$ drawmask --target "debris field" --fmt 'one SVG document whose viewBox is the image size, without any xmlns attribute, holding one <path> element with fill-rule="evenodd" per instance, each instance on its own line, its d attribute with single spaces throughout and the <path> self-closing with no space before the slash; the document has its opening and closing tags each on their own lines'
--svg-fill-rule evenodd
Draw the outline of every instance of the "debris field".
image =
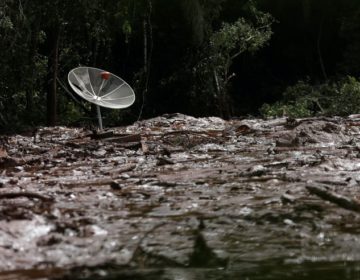
<svg viewBox="0 0 360 280">
<path fill-rule="evenodd" d="M 18 273 L 24 277 L 31 271 L 45 277 L 55 277 L 77 268 L 101 267 L 105 265 L 134 269 L 163 268 L 218 268 L 229 270 L 251 264 L 273 261 L 283 265 L 329 262 L 360 261 L 360 116 L 298 119 L 281 118 L 268 120 L 256 119 L 238 119 L 227 121 L 214 117 L 196 118 L 180 114 L 170 114 L 97 133 L 83 128 L 53 127 L 42 127 L 28 134 L 0 136 L 0 279 Z"/>
</svg>

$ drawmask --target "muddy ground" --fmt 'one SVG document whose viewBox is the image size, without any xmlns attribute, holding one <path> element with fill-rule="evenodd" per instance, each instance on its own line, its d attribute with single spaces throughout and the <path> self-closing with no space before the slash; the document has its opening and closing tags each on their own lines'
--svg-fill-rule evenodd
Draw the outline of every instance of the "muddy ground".
<svg viewBox="0 0 360 280">
<path fill-rule="evenodd" d="M 36 129 L 27 135 L 0 136 L 0 279 L 250 279 L 360 279 L 360 115 L 354 115 L 347 118 L 277 119 L 270 120 L 248 119 L 227 121 L 217 118 L 195 118 L 175 113 L 98 133 L 85 129 L 60 127 Z"/>
</svg>

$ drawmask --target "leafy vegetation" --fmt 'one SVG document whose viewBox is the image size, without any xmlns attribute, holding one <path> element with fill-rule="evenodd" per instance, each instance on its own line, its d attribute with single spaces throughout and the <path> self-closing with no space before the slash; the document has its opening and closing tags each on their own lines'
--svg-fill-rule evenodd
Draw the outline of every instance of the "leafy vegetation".
<svg viewBox="0 0 360 280">
<path fill-rule="evenodd" d="M 344 116 L 355 113 L 360 113 L 360 81 L 353 77 L 349 76 L 337 82 L 328 82 L 318 85 L 312 85 L 308 82 L 300 81 L 296 84 L 287 88 L 284 93 L 282 101 L 277 102 L 271 105 L 265 103 L 260 110 L 265 117 L 277 117 L 281 116 L 298 117 L 303 117 L 321 115 L 335 115 Z"/>
<path fill-rule="evenodd" d="M 213 89 L 211 93 L 207 93 L 207 97 L 211 96 L 215 98 L 212 106 L 218 109 L 218 113 L 223 117 L 227 117 L 232 116 L 231 99 L 228 93 L 229 82 L 237 75 L 231 71 L 231 66 L 238 57 L 246 51 L 254 53 L 268 42 L 272 34 L 271 30 L 272 18 L 269 14 L 261 13 L 252 6 L 252 16 L 255 18 L 254 23 L 247 21 L 243 18 L 239 18 L 233 23 L 223 23 L 220 29 L 212 33 L 209 40 L 202 53 L 206 56 L 201 59 L 194 69 L 195 75 L 204 77 L 208 81 L 213 81 Z M 212 87 L 203 87 L 208 84 L 203 82 L 196 87 L 196 92 L 201 92 Z M 195 78 L 194 84 L 197 83 Z"/>
<path fill-rule="evenodd" d="M 75 97 L 66 88 L 66 78 L 69 70 L 80 65 L 92 66 L 109 70 L 125 78 L 136 90 L 137 100 L 134 106 L 124 111 L 104 110 L 106 125 L 114 125 L 164 113 L 179 112 L 195 115 L 217 115 L 227 118 L 240 115 L 261 113 L 267 116 L 289 115 L 293 116 L 326 115 L 344 115 L 358 112 L 358 84 L 360 48 L 359 24 L 360 2 L 353 0 L 336 1 L 282 0 L 269 1 L 261 0 L 116 0 L 101 1 L 79 0 L 32 1 L 28 0 L 3 0 L 0 4 L 0 47 L 2 51 L 0 58 L 0 129 L 13 129 L 23 126 L 73 124 L 92 121 L 94 108 Z"/>
</svg>

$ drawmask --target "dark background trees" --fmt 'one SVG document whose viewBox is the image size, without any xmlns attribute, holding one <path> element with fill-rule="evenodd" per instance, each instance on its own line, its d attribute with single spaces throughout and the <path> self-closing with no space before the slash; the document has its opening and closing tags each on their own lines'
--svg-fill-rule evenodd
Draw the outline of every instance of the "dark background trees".
<svg viewBox="0 0 360 280">
<path fill-rule="evenodd" d="M 181 112 L 197 116 L 214 115 L 227 117 L 273 112 L 276 116 L 291 105 L 301 109 L 304 114 L 321 113 L 336 113 L 336 96 L 341 95 L 343 100 L 352 99 L 353 104 L 360 94 L 357 90 L 360 60 L 360 2 L 355 0 L 292 0 L 257 1 L 237 0 L 120 0 L 96 1 L 84 0 L 60 1 L 2 0 L 0 6 L 0 127 L 4 129 L 47 124 L 74 124 L 87 121 L 92 117 L 90 105 L 70 96 L 64 87 L 68 71 L 80 65 L 92 66 L 106 69 L 123 77 L 134 87 L 137 97 L 135 105 L 125 111 L 105 111 L 105 122 L 111 126 L 164 113 Z M 348 110 L 341 110 L 343 114 L 356 113 L 356 106 Z"/>
</svg>

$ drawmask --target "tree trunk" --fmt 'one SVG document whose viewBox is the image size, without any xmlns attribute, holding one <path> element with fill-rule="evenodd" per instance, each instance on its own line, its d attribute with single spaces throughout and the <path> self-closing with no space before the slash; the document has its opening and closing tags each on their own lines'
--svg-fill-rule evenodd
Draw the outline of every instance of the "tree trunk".
<svg viewBox="0 0 360 280">
<path fill-rule="evenodd" d="M 33 90 L 31 89 L 27 89 L 26 92 L 26 109 L 27 113 L 32 114 L 33 112 L 33 107 L 34 109 L 33 103 L 34 105 L 33 98 Z"/>
<path fill-rule="evenodd" d="M 324 62 L 321 47 L 321 43 L 323 27 L 324 22 L 324 18 L 322 18 L 319 27 L 319 29 L 317 41 L 317 51 L 320 65 L 322 74 L 324 79 L 327 80 L 328 78 Z"/>
<path fill-rule="evenodd" d="M 192 44 L 196 47 L 198 47 L 202 45 L 205 39 L 205 28 L 204 9 L 199 0 L 180 0 L 181 3 L 184 15 L 186 21 L 189 26 L 190 32 L 191 30 Z"/>
<path fill-rule="evenodd" d="M 48 59 L 48 68 L 47 89 L 47 124 L 50 126 L 55 126 L 57 119 L 57 82 L 58 70 L 59 48 L 60 30 L 59 26 L 55 26 L 57 27 L 52 28 L 48 34 L 49 45 L 50 49 L 50 53 Z"/>
<path fill-rule="evenodd" d="M 138 122 L 142 117 L 142 116 L 145 104 L 145 100 L 147 92 L 147 85 L 146 81 L 148 73 L 148 42 L 147 25 L 147 21 L 145 17 L 144 16 L 143 23 L 143 59 L 144 63 L 143 67 L 143 71 L 144 87 L 142 93 L 142 101 L 139 115 L 138 118 Z"/>
<path fill-rule="evenodd" d="M 150 75 L 150 68 L 152 56 L 153 45 L 152 22 L 151 23 L 152 7 L 152 0 L 147 1 L 148 6 L 145 12 L 143 20 L 143 64 L 144 62 L 143 71 L 143 83 L 142 102 L 138 119 L 139 121 L 142 117 L 143 112 L 146 104 L 146 99 L 148 92 L 148 87 Z"/>
<path fill-rule="evenodd" d="M 220 86 L 218 75 L 216 69 L 213 69 L 213 74 L 215 85 L 216 93 L 215 98 L 215 102 L 218 103 L 214 105 L 217 106 L 218 113 L 222 118 L 222 97 L 221 99 L 222 92 Z"/>
<path fill-rule="evenodd" d="M 218 107 L 218 113 L 221 118 L 228 119 L 231 115 L 231 102 L 230 97 L 226 89 L 227 85 L 223 83 L 220 83 L 219 76 L 216 70 L 214 68 L 213 73 L 215 83 L 216 93 L 215 100 L 217 104 L 214 105 Z"/>
</svg>

